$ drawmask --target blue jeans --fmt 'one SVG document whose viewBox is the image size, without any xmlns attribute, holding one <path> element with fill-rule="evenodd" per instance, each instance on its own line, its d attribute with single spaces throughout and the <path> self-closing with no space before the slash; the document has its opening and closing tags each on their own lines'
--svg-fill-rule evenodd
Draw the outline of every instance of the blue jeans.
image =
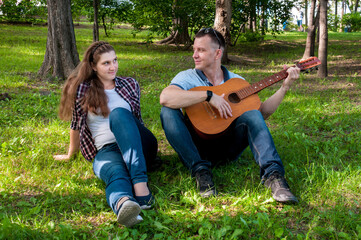
<svg viewBox="0 0 361 240">
<path fill-rule="evenodd" d="M 177 153 L 184 164 L 191 172 L 193 177 L 197 171 L 204 169 L 208 169 L 212 166 L 225 163 L 230 161 L 237 160 L 246 147 L 249 145 L 256 162 L 260 167 L 260 175 L 262 179 L 266 179 L 270 174 L 277 171 L 284 176 L 284 167 L 275 147 L 272 137 L 262 115 L 258 110 L 254 110 L 246 112 L 236 119 L 226 131 L 215 138 L 209 139 L 204 139 L 198 136 L 191 125 L 189 119 L 178 109 L 173 109 L 166 107 L 162 107 L 161 114 L 161 120 L 164 131 L 168 141 Z"/>
<path fill-rule="evenodd" d="M 93 169 L 96 176 L 104 181 L 106 185 L 106 198 L 109 205 L 116 214 L 118 209 L 116 209 L 118 200 L 124 197 L 128 197 L 134 201 L 133 188 L 134 184 L 142 182 L 148 182 L 146 164 L 155 159 L 157 152 L 157 141 L 153 134 L 135 117 L 128 110 L 121 108 L 116 108 L 110 113 L 109 118 L 110 129 L 115 136 L 116 142 L 104 146 L 98 151 L 93 163 Z"/>
</svg>

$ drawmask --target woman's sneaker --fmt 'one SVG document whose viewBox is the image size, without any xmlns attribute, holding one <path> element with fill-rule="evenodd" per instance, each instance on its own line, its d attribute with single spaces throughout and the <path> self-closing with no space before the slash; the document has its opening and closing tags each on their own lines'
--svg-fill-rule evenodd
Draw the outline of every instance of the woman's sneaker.
<svg viewBox="0 0 361 240">
<path fill-rule="evenodd" d="M 152 208 L 155 201 L 154 196 L 153 198 L 152 193 L 148 194 L 150 195 L 144 196 L 135 196 L 135 198 L 139 204 L 141 209 L 143 210 L 147 210 Z"/>
<path fill-rule="evenodd" d="M 142 221 L 143 220 L 141 216 L 139 216 L 139 214 L 141 211 L 140 205 L 136 202 L 128 199 L 129 200 L 125 200 L 120 207 L 118 212 L 117 219 L 118 223 L 119 223 L 127 227 L 130 227 Z"/>
</svg>

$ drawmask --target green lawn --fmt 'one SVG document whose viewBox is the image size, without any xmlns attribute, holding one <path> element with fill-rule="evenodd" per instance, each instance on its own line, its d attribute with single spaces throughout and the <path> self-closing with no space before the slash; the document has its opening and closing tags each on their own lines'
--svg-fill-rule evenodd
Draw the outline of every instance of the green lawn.
<svg viewBox="0 0 361 240">
<path fill-rule="evenodd" d="M 69 123 L 58 120 L 57 114 L 62 82 L 37 78 L 36 74 L 42 63 L 45 52 L 47 27 L 10 25 L 0 24 L 0 94 L 9 93 L 10 99 L 0 100 L 0 239 L 338 239 L 361 239 L 361 155 L 360 151 L 361 129 L 361 33 L 329 33 L 328 64 L 329 78 L 320 80 L 315 72 L 302 76 L 289 92 L 277 111 L 267 122 L 286 170 L 286 178 L 300 201 L 299 205 L 291 206 L 279 204 L 272 199 L 270 191 L 260 184 L 259 168 L 255 163 L 249 148 L 245 151 L 239 161 L 214 169 L 214 178 L 219 194 L 217 198 L 203 199 L 198 195 L 194 181 L 167 141 L 162 130 L 159 117 L 160 110 L 159 95 L 161 91 L 179 71 L 193 67 L 192 52 L 181 47 L 146 44 L 146 31 L 134 35 L 131 29 L 116 28 L 108 39 L 101 33 L 101 40 L 106 40 L 115 46 L 119 61 L 119 75 L 135 77 L 142 87 L 142 115 L 147 126 L 157 137 L 163 164 L 160 170 L 149 174 L 151 187 L 156 199 L 155 208 L 141 213 L 145 221 L 128 230 L 116 223 L 116 217 L 106 203 L 103 183 L 94 176 L 91 164 L 80 155 L 68 162 L 57 162 L 52 159 L 52 155 L 66 152 L 69 139 Z M 299 32 L 288 32 L 274 37 L 270 35 L 263 42 L 257 43 L 240 42 L 229 50 L 232 61 L 227 65 L 228 69 L 241 75 L 251 82 L 255 82 L 282 70 L 284 64 L 290 65 L 302 57 L 307 33 Z M 81 59 L 86 48 L 92 41 L 92 28 L 81 26 L 75 28 L 78 51 Z M 279 88 L 279 83 L 262 91 L 259 95 L 263 101 Z"/>
</svg>

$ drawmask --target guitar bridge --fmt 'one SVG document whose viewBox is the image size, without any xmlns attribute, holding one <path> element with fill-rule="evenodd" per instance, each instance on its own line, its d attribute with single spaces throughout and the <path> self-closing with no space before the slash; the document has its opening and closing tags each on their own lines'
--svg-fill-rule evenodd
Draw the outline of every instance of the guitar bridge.
<svg viewBox="0 0 361 240">
<path fill-rule="evenodd" d="M 216 119 L 217 117 L 217 115 L 212 106 L 207 102 L 203 102 L 203 106 L 205 110 L 208 114 L 211 119 Z"/>
</svg>

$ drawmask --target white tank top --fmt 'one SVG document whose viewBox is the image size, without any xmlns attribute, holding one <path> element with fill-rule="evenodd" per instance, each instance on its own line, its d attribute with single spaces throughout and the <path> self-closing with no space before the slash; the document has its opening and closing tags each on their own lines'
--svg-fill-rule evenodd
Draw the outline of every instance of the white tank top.
<svg viewBox="0 0 361 240">
<path fill-rule="evenodd" d="M 100 113 L 100 115 L 93 114 L 95 113 L 88 112 L 87 119 L 87 123 L 92 135 L 97 150 L 99 150 L 105 145 L 111 143 L 116 142 L 115 136 L 111 131 L 109 125 L 109 117 L 103 117 Z M 131 108 L 129 104 L 113 89 L 109 90 L 105 89 L 105 92 L 108 98 L 108 107 L 110 112 L 114 109 L 119 107 L 124 108 L 131 112 Z"/>
</svg>

